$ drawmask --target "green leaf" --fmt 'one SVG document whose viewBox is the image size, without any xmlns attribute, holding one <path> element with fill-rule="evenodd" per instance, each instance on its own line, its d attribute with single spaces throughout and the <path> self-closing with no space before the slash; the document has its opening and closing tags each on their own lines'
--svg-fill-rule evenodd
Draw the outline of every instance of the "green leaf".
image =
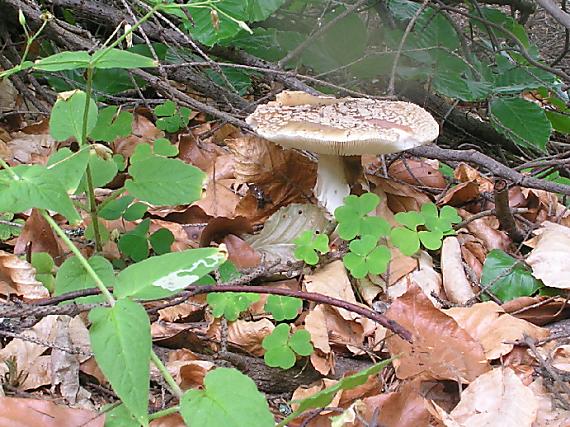
<svg viewBox="0 0 570 427">
<path fill-rule="evenodd" d="M 22 164 L 11 169 L 20 177 L 16 181 L 10 176 L 6 170 L 0 170 L 0 212 L 9 212 L 16 213 L 25 211 L 32 208 L 39 208 L 52 210 L 62 214 L 66 217 L 71 224 L 79 223 L 81 219 L 61 183 L 57 180 L 52 179 L 49 172 L 45 167 L 38 165 L 27 166 Z"/>
<path fill-rule="evenodd" d="M 311 337 L 310 333 L 306 330 L 298 330 L 290 336 L 289 341 L 289 345 L 292 350 L 296 353 L 302 356 L 308 356 L 313 353 L 314 349 L 311 343 Z"/>
<path fill-rule="evenodd" d="M 274 427 L 275 422 L 265 398 L 258 390 L 254 382 L 247 376 L 235 369 L 225 368 L 218 368 L 207 374 L 204 380 L 204 390 L 195 389 L 187 391 L 181 399 L 180 412 L 186 424 L 195 427 L 212 427 L 216 426 L 235 427 Z"/>
<path fill-rule="evenodd" d="M 143 299 L 151 299 L 169 296 L 194 283 L 199 279 L 220 266 L 227 259 L 227 254 L 215 248 L 198 248 L 156 256 L 150 258 L 135 264 L 131 265 L 119 273 L 114 291 L 114 295 L 118 298 L 124 298 L 129 297 Z"/>
<path fill-rule="evenodd" d="M 420 241 L 424 247 L 430 250 L 436 250 L 440 249 L 442 245 L 443 233 L 438 230 L 433 231 L 419 231 L 418 236 Z"/>
<path fill-rule="evenodd" d="M 16 224 L 20 224 L 21 226 L 13 225 L 0 222 L 0 241 L 8 240 L 13 236 L 17 236 L 21 234 L 21 231 L 25 221 L 21 219 L 14 219 L 14 215 L 12 213 L 4 212 L 0 212 L 0 220 Z"/>
<path fill-rule="evenodd" d="M 256 22 L 257 21 L 262 21 L 269 17 L 287 1 L 285 0 L 250 0 L 249 3 L 247 13 L 248 17 L 248 21 Z"/>
<path fill-rule="evenodd" d="M 178 155 L 178 149 L 175 145 L 171 144 L 169 140 L 165 138 L 160 138 L 154 141 L 153 150 L 155 154 L 167 157 L 172 157 Z"/>
<path fill-rule="evenodd" d="M 57 141 L 63 141 L 73 136 L 81 146 L 86 142 L 82 137 L 84 118 L 87 94 L 82 91 L 78 91 L 66 100 L 58 99 L 52 109 L 51 116 L 49 121 L 50 135 Z M 87 118 L 87 136 L 96 125 L 98 114 L 98 110 L 94 100 L 89 98 L 89 110 Z"/>
<path fill-rule="evenodd" d="M 112 220 L 119 219 L 123 214 L 127 208 L 132 202 L 135 199 L 131 196 L 128 195 L 111 201 L 107 203 L 100 209 L 98 213 L 100 217 L 108 220 Z"/>
<path fill-rule="evenodd" d="M 361 236 L 366 234 L 378 237 L 388 235 L 391 226 L 383 219 L 375 216 L 367 216 L 371 212 L 378 206 L 380 199 L 375 193 L 365 193 L 359 197 L 354 195 L 347 196 L 344 201 L 344 205 L 337 208 L 334 214 L 336 219 L 339 223 L 337 231 L 340 237 L 345 240 L 351 240 L 357 236 Z"/>
<path fill-rule="evenodd" d="M 420 243 L 419 238 L 417 232 L 416 232 L 404 227 L 395 227 L 391 232 L 391 239 L 394 245 L 406 256 L 410 256 L 416 253 L 420 248 Z"/>
<path fill-rule="evenodd" d="M 354 278 L 364 278 L 368 273 L 375 274 L 380 274 L 385 272 L 391 258 L 391 254 L 388 248 L 382 245 L 378 246 L 378 240 L 373 236 L 367 235 L 358 240 L 353 240 L 349 245 L 350 252 L 343 257 L 343 262 Z"/>
<path fill-rule="evenodd" d="M 130 112 L 124 111 L 118 112 L 118 106 L 111 106 L 100 110 L 99 113 L 98 119 L 94 128 L 90 133 L 90 138 L 95 141 L 103 141 L 111 143 L 116 139 L 120 137 L 126 137 L 130 135 L 132 131 L 133 116 Z"/>
<path fill-rule="evenodd" d="M 165 228 L 161 228 L 149 236 L 149 242 L 155 254 L 160 255 L 165 254 L 171 252 L 171 246 L 175 239 L 175 238 L 171 231 Z"/>
<path fill-rule="evenodd" d="M 278 424 L 278 427 L 286 426 L 291 421 L 306 411 L 311 409 L 327 407 L 337 393 L 342 390 L 349 390 L 365 383 L 370 376 L 378 374 L 390 363 L 392 359 L 387 359 L 355 374 L 343 378 L 332 386 L 318 392 L 311 396 L 304 399 L 295 401 L 299 405 L 297 409 L 285 419 Z"/>
<path fill-rule="evenodd" d="M 150 321 L 143 306 L 128 299 L 120 299 L 111 308 L 93 308 L 89 314 L 89 318 L 92 324 L 90 328 L 90 336 L 91 344 L 97 363 L 115 391 L 129 411 L 142 425 L 148 425 L 148 408 L 150 373 L 150 362 L 151 344 Z"/>
<path fill-rule="evenodd" d="M 310 342 L 310 333 L 305 330 L 296 331 L 292 336 L 290 333 L 290 325 L 283 323 L 276 326 L 272 333 L 264 338 L 262 342 L 262 347 L 266 350 L 264 354 L 264 360 L 267 365 L 271 367 L 280 367 L 284 369 L 288 369 L 295 365 L 296 360 L 295 353 L 300 355 L 307 356 L 313 352 L 313 348 Z"/>
<path fill-rule="evenodd" d="M 240 313 L 248 309 L 250 305 L 259 300 L 259 294 L 245 293 L 223 292 L 225 293 L 209 293 L 207 297 L 207 303 L 211 306 L 214 317 L 223 317 L 230 321 L 236 321 Z"/>
<path fill-rule="evenodd" d="M 125 186 L 131 195 L 139 199 L 155 205 L 167 205 L 188 204 L 200 199 L 202 192 L 202 186 L 206 176 L 201 170 L 180 160 L 156 156 L 152 156 L 132 164 L 129 168 L 129 173 L 132 178 L 126 181 Z"/>
<path fill-rule="evenodd" d="M 67 51 L 56 54 L 50 56 L 36 61 L 33 66 L 37 70 L 55 72 L 55 71 L 72 70 L 80 68 L 87 68 L 91 59 L 90 54 L 86 51 L 79 51 L 71 52 Z"/>
<path fill-rule="evenodd" d="M 72 152 L 69 148 L 65 147 L 58 150 L 49 157 L 47 164 L 47 168 L 53 179 L 59 180 L 67 192 L 71 194 L 76 191 L 85 172 L 89 159 L 89 149 L 85 147 L 76 152 Z"/>
<path fill-rule="evenodd" d="M 273 295 L 269 295 L 265 304 L 264 309 L 267 312 L 271 313 L 275 321 L 280 321 L 293 319 L 297 317 L 302 308 L 303 302 L 301 299 L 292 297 Z"/>
<path fill-rule="evenodd" d="M 520 98 L 503 98 L 494 100 L 490 103 L 489 110 L 490 119 L 497 131 L 503 134 L 520 146 L 538 149 L 544 151 L 552 130 L 551 124 L 542 108 L 534 103 Z"/>
<path fill-rule="evenodd" d="M 554 130 L 561 133 L 566 134 L 570 134 L 570 115 L 567 113 L 561 113 L 553 111 L 545 111 L 546 115 L 550 121 Z"/>
<path fill-rule="evenodd" d="M 125 210 L 123 214 L 123 218 L 127 221 L 135 221 L 142 218 L 148 210 L 148 205 L 140 202 L 137 202 L 132 204 Z"/>
<path fill-rule="evenodd" d="M 95 68 L 100 69 L 120 68 L 123 69 L 146 68 L 156 67 L 158 64 L 154 59 L 128 51 L 113 48 L 111 49 L 102 49 L 93 53 L 91 61 Z"/>
<path fill-rule="evenodd" d="M 35 268 L 37 273 L 51 273 L 55 266 L 54 260 L 49 253 L 45 252 L 33 252 L 31 258 L 31 265 Z"/>
<path fill-rule="evenodd" d="M 156 106 L 154 110 L 156 116 L 161 117 L 171 116 L 175 114 L 176 112 L 176 105 L 172 100 L 168 100 L 161 104 Z"/>
<path fill-rule="evenodd" d="M 127 233 L 122 235 L 119 239 L 118 244 L 118 248 L 120 252 L 126 256 L 130 257 L 133 261 L 138 262 L 148 258 L 149 254 L 149 246 L 148 241 L 146 235 L 142 235 L 135 233 Z"/>
<path fill-rule="evenodd" d="M 310 265 L 316 265 L 319 259 L 317 251 L 323 254 L 329 252 L 329 242 L 328 235 L 324 234 L 317 234 L 312 231 L 307 230 L 300 234 L 293 242 L 296 246 L 294 253 L 295 258 L 303 261 Z"/>
<path fill-rule="evenodd" d="M 112 159 L 102 159 L 94 150 L 90 150 L 89 164 L 92 175 L 92 179 L 94 188 L 100 188 L 111 182 L 118 172 L 118 167 L 116 162 Z M 84 177 L 81 182 L 76 193 L 87 192 L 87 185 L 85 177 Z"/>
<path fill-rule="evenodd" d="M 407 212 L 402 212 L 395 214 L 395 219 L 401 224 L 405 226 L 410 230 L 415 231 L 419 225 L 425 224 L 425 220 L 423 216 L 419 213 L 414 211 Z"/>
<path fill-rule="evenodd" d="M 530 296 L 536 293 L 537 290 L 543 287 L 543 283 L 534 278 L 526 265 L 498 249 L 494 249 L 489 252 L 484 264 L 481 279 L 481 286 L 487 286 L 492 283 L 494 284 L 488 289 L 503 302 L 509 301 L 521 296 Z M 481 293 L 484 300 L 489 299 L 485 293 Z"/>
<path fill-rule="evenodd" d="M 56 275 L 55 286 L 55 296 L 74 291 L 96 288 L 95 282 L 86 270 L 78 258 L 74 256 L 65 260 L 58 270 Z M 113 267 L 109 261 L 103 257 L 99 256 L 93 256 L 87 261 L 107 287 L 112 287 L 115 283 L 115 277 Z M 77 303 L 99 303 L 104 301 L 103 295 L 77 298 L 73 301 Z"/>
</svg>

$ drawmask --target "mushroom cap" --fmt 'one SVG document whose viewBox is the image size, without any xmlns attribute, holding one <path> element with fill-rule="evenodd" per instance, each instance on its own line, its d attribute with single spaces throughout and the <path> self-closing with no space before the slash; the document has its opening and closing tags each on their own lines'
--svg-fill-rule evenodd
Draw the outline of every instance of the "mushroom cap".
<svg viewBox="0 0 570 427">
<path fill-rule="evenodd" d="M 320 154 L 340 155 L 385 154 L 399 152 L 434 141 L 439 136 L 439 127 L 432 115 L 416 104 L 400 101 L 391 101 L 362 98 L 340 98 L 314 96 L 303 92 L 285 91 L 278 95 L 276 101 L 261 105 L 245 120 L 258 135 L 284 147 L 300 149 Z"/>
</svg>

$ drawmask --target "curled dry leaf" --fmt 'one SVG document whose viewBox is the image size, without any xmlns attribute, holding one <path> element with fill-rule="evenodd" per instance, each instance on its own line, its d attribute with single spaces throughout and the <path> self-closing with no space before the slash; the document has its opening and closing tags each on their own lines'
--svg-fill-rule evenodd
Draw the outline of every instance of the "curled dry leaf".
<svg viewBox="0 0 570 427">
<path fill-rule="evenodd" d="M 7 141 L 7 149 L 12 152 L 12 157 L 7 160 L 9 164 L 13 166 L 21 164 L 44 164 L 49 156 L 53 152 L 55 145 L 55 140 L 50 136 L 47 119 L 39 123 L 29 126 L 21 131 L 11 134 L 12 138 L 10 141 Z"/>
<path fill-rule="evenodd" d="M 507 302 L 501 306 L 506 312 L 511 314 L 516 317 L 530 322 L 539 326 L 570 318 L 570 307 L 567 303 L 566 299 L 562 297 L 554 299 L 544 296 L 538 296 L 534 297 L 520 297 Z"/>
<path fill-rule="evenodd" d="M 498 249 L 505 251 L 509 248 L 511 241 L 505 233 L 497 229 L 498 227 L 498 220 L 494 217 L 488 216 L 472 221 L 466 225 L 467 229 L 471 233 L 482 242 L 487 250 Z M 467 214 L 463 211 L 459 211 L 463 218 L 468 218 L 471 214 Z"/>
<path fill-rule="evenodd" d="M 510 352 L 514 346 L 513 342 L 528 336 L 536 340 L 541 340 L 546 338 L 550 335 L 548 330 L 534 325 L 524 320 L 516 318 L 510 315 L 505 313 L 502 307 L 493 302 L 478 303 L 470 307 L 457 307 L 445 310 L 443 312 L 450 316 L 473 338 L 479 341 L 483 348 L 487 359 L 490 360 L 496 359 Z"/>
<path fill-rule="evenodd" d="M 419 211 L 422 204 L 431 202 L 428 196 L 407 184 L 403 184 L 392 180 L 372 175 L 366 175 L 366 177 L 380 189 L 386 195 L 387 205 L 392 212 Z"/>
<path fill-rule="evenodd" d="M 394 361 L 397 377 L 403 379 L 418 375 L 428 379 L 447 379 L 464 383 L 468 383 L 490 369 L 481 344 L 474 339 L 452 318 L 436 308 L 432 304 L 419 287 L 413 285 L 407 293 L 393 302 L 386 314 L 388 318 L 395 321 L 412 333 L 412 343 L 405 341 L 396 335 L 389 336 L 386 341 L 391 355 L 400 355 Z"/>
<path fill-rule="evenodd" d="M 545 222 L 543 226 L 535 247 L 529 255 L 526 261 L 531 267 L 534 276 L 543 281 L 546 286 L 563 289 L 570 289 L 570 264 L 567 259 L 570 253 L 570 228 L 555 223 Z"/>
<path fill-rule="evenodd" d="M 264 338 L 272 333 L 274 326 L 272 322 L 268 319 L 262 319 L 258 321 L 248 321 L 239 319 L 229 324 L 227 334 L 228 342 L 236 346 L 250 354 L 257 356 L 261 356 L 264 354 L 264 350 L 262 346 L 262 342 Z"/>
<path fill-rule="evenodd" d="M 7 296 L 11 294 L 16 294 L 27 300 L 33 300 L 47 298 L 49 297 L 49 293 L 42 283 L 35 279 L 36 272 L 30 263 L 20 259 L 14 255 L 4 251 L 0 251 L 0 293 Z"/>
<path fill-rule="evenodd" d="M 494 186 L 493 182 L 489 179 L 481 175 L 479 171 L 465 163 L 460 163 L 455 170 L 454 173 L 455 178 L 462 182 L 476 182 L 479 186 L 482 192 L 492 192 Z"/>
<path fill-rule="evenodd" d="M 83 409 L 76 409 L 65 406 L 55 404 L 47 400 L 40 400 L 25 398 L 16 398 L 0 397 L 0 425 L 5 426 L 31 426 L 54 427 L 103 427 L 105 420 L 104 415 L 96 412 Z"/>
<path fill-rule="evenodd" d="M 458 233 L 457 236 L 461 249 L 461 254 L 466 265 L 475 275 L 478 281 L 480 279 L 487 253 L 482 242 L 470 234 L 466 233 Z"/>
<path fill-rule="evenodd" d="M 403 159 L 397 160 L 391 164 L 388 170 L 388 174 L 393 178 L 414 186 L 423 186 L 440 189 L 445 188 L 447 184 L 443 174 L 436 168 L 424 161 L 409 159 Z"/>
<path fill-rule="evenodd" d="M 458 304 L 464 304 L 475 296 L 470 283 L 465 273 L 460 245 L 458 239 L 454 236 L 449 236 L 444 239 L 441 252 L 441 263 L 443 278 L 443 286 L 449 301 Z"/>
<path fill-rule="evenodd" d="M 475 200 L 479 197 L 480 193 L 479 185 L 476 182 L 471 181 L 467 182 L 460 183 L 455 186 L 451 188 L 439 199 L 438 203 L 440 206 L 445 205 L 457 206 L 461 206 L 473 200 Z"/>
<path fill-rule="evenodd" d="M 236 214 L 236 209 L 240 200 L 238 195 L 233 190 L 234 179 L 225 179 L 221 180 L 209 181 L 202 199 L 192 204 L 192 206 L 198 206 L 208 215 L 215 217 L 220 217 L 233 218 Z"/>
<path fill-rule="evenodd" d="M 531 427 L 536 418 L 538 410 L 538 402 L 533 392 L 521 382 L 511 369 L 498 367 L 482 375 L 474 381 L 462 392 L 461 401 L 443 421 L 446 426 L 488 426 L 499 425 L 503 427 Z"/>
<path fill-rule="evenodd" d="M 21 233 L 17 239 L 14 249 L 14 255 L 20 255 L 26 253 L 28 245 L 31 245 L 31 249 L 32 253 L 41 252 L 47 252 L 54 260 L 59 265 L 63 260 L 63 253 L 58 243 L 55 233 L 48 223 L 41 215 L 37 209 L 32 209 L 32 213 L 26 221 Z"/>
</svg>

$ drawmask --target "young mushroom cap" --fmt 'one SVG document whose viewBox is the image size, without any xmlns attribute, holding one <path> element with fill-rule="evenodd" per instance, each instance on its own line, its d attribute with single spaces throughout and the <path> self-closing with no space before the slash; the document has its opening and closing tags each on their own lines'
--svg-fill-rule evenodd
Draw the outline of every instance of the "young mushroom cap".
<svg viewBox="0 0 570 427">
<path fill-rule="evenodd" d="M 322 205 L 331 213 L 343 203 L 343 198 L 351 192 L 345 177 L 341 156 L 356 156 L 366 154 L 378 155 L 404 151 L 434 141 L 439 135 L 439 126 L 429 112 L 414 104 L 401 101 L 390 101 L 361 98 L 336 98 L 324 96 L 314 96 L 303 92 L 285 91 L 276 96 L 276 101 L 258 106 L 254 112 L 246 118 L 247 122 L 259 136 L 285 147 L 308 151 L 319 154 L 317 181 L 315 193 Z"/>
<path fill-rule="evenodd" d="M 319 97 L 300 92 L 283 92 L 277 97 L 277 101 L 258 106 L 254 113 L 246 119 L 258 135 L 284 147 L 304 150 L 316 153 L 341 156 L 369 154 L 385 154 L 403 151 L 435 140 L 439 133 L 439 126 L 430 113 L 417 105 L 401 101 L 390 101 L 361 98 L 343 98 Z"/>
</svg>

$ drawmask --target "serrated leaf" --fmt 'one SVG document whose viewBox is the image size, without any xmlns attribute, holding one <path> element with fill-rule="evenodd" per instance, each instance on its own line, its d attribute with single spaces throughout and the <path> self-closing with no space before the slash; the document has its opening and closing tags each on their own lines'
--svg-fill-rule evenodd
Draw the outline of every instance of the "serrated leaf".
<svg viewBox="0 0 570 427">
<path fill-rule="evenodd" d="M 203 182 L 206 176 L 201 170 L 180 160 L 156 156 L 151 156 L 130 165 L 129 172 L 132 178 L 126 181 L 125 186 L 131 195 L 139 199 L 155 205 L 166 205 L 189 204 L 201 198 Z"/>
<path fill-rule="evenodd" d="M 494 127 L 499 132 L 503 134 L 520 146 L 538 149 L 544 151 L 552 130 L 551 124 L 542 108 L 534 103 L 520 98 L 502 98 L 493 100 L 490 104 L 489 109 L 489 114 Z"/>
<path fill-rule="evenodd" d="M 109 381 L 114 390 L 130 412 L 143 425 L 148 425 L 148 408 L 150 373 L 150 362 L 151 344 L 150 321 L 143 306 L 128 299 L 122 299 L 117 301 L 112 308 L 93 308 L 88 316 L 91 322 L 90 333 L 91 345 L 98 365 Z"/>
<path fill-rule="evenodd" d="M 143 299 L 151 299 L 169 296 L 192 284 L 218 267 L 227 259 L 227 254 L 215 248 L 198 248 L 156 256 L 150 258 L 135 264 L 131 265 L 119 273 L 114 291 L 114 295 L 118 298 L 124 298 L 129 297 Z"/>
<path fill-rule="evenodd" d="M 223 426 L 228 427 L 274 427 L 275 422 L 265 398 L 258 390 L 254 382 L 248 377 L 235 369 L 223 368 L 218 368 L 207 374 L 204 380 L 204 390 L 188 390 L 181 399 L 180 412 L 186 424 L 195 427 Z"/>
<path fill-rule="evenodd" d="M 83 138 L 84 113 L 86 105 L 87 94 L 82 91 L 78 91 L 68 99 L 58 99 L 52 109 L 49 123 L 50 135 L 57 141 L 63 141 L 73 136 L 81 146 L 86 142 Z M 96 125 L 98 114 L 98 110 L 94 100 L 89 98 L 89 109 L 87 119 L 87 123 L 86 134 L 88 135 Z"/>
<path fill-rule="evenodd" d="M 77 257 L 73 256 L 65 260 L 58 270 L 56 275 L 55 284 L 55 296 L 61 295 L 68 292 L 96 288 L 96 284 L 92 277 L 88 274 L 84 267 Z M 100 256 L 94 256 L 88 259 L 88 263 L 95 271 L 99 277 L 107 287 L 113 287 L 115 283 L 115 276 L 112 264 L 106 259 Z M 77 303 L 96 303 L 103 302 L 104 298 L 100 295 L 85 297 L 73 299 Z"/>
<path fill-rule="evenodd" d="M 11 169 L 20 177 L 16 181 L 4 170 L 0 170 L 0 211 L 5 212 L 19 213 L 32 208 L 41 208 L 55 211 L 65 216 L 71 224 L 79 223 L 81 219 L 61 183 L 57 180 L 52 179 L 49 172 L 45 167 L 38 165 L 20 165 Z"/>
<path fill-rule="evenodd" d="M 270 313 L 275 321 L 280 321 L 293 319 L 297 317 L 302 308 L 303 302 L 301 299 L 291 297 L 275 295 L 269 295 L 265 304 L 264 309 L 266 312 Z"/>
<path fill-rule="evenodd" d="M 494 284 L 488 289 L 503 302 L 509 301 L 518 297 L 525 296 L 531 296 L 544 285 L 534 277 L 526 266 L 511 256 L 500 250 L 494 249 L 487 254 L 483 268 L 481 279 L 481 286 L 487 286 L 492 283 Z M 482 293 L 482 297 L 485 301 L 489 299 L 485 293 Z"/>
<path fill-rule="evenodd" d="M 237 320 L 241 312 L 246 311 L 250 306 L 250 305 L 259 300 L 259 294 L 245 293 L 224 292 L 222 293 L 209 293 L 206 300 L 212 309 L 212 314 L 216 317 L 223 317 L 230 321 L 234 321 Z"/>
</svg>

